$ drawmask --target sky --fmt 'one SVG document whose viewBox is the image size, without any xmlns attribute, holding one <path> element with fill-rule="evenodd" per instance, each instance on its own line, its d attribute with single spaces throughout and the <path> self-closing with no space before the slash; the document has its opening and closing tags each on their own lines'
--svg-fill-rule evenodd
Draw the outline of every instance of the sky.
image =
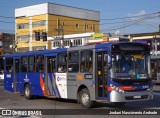
<svg viewBox="0 0 160 118">
<path fill-rule="evenodd" d="M 124 34 L 145 33 L 151 32 L 155 32 L 159 31 L 160 17 L 160 0 L 0 0 L 0 32 L 4 32 L 13 33 L 15 32 L 15 19 L 14 17 L 15 13 L 15 8 L 17 8 L 27 6 L 44 3 L 48 2 L 60 4 L 70 6 L 82 8 L 91 10 L 100 11 L 100 32 L 107 33 L 124 35 Z"/>
</svg>

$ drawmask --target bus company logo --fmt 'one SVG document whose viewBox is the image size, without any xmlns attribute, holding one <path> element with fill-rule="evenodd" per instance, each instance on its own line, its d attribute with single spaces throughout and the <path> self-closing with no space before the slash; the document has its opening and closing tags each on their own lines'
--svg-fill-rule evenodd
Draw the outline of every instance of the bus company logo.
<svg viewBox="0 0 160 118">
<path fill-rule="evenodd" d="M 59 77 L 57 77 L 57 81 L 59 81 Z"/>
<path fill-rule="evenodd" d="M 57 77 L 57 81 L 65 80 L 65 78 L 63 77 Z"/>
<path fill-rule="evenodd" d="M 2 110 L 2 116 L 7 116 L 5 117 L 12 116 L 31 116 L 38 115 L 42 115 L 42 112 L 38 110 L 32 110 L 34 111 L 30 110 L 11 110 L 5 109 L 7 110 Z"/>
<path fill-rule="evenodd" d="M 11 110 L 2 110 L 2 116 L 7 116 L 5 115 L 10 116 L 12 115 L 12 114 Z"/>
<path fill-rule="evenodd" d="M 60 81 L 62 79 L 59 77 L 57 77 L 57 81 Z"/>
<path fill-rule="evenodd" d="M 29 82 L 29 80 L 27 74 L 26 75 L 26 76 L 24 80 L 25 82 Z"/>
</svg>

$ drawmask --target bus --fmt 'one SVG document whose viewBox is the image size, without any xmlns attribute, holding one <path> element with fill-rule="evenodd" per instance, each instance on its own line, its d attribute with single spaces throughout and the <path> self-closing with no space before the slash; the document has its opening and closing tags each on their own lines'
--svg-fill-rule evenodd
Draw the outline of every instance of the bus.
<svg viewBox="0 0 160 118">
<path fill-rule="evenodd" d="M 28 52 L 13 54 L 6 54 L 4 58 L 4 89 L 11 92 L 23 94 L 27 99 L 31 99 L 35 96 L 41 96 L 77 100 L 83 107 L 87 108 L 92 107 L 95 102 L 109 102 L 114 104 L 117 106 L 121 106 L 128 102 L 134 101 L 138 101 L 147 100 L 153 99 L 152 88 L 151 74 L 150 65 L 150 49 L 148 45 L 140 43 L 128 42 L 118 42 L 114 43 L 109 42 L 107 43 L 79 46 L 67 48 L 59 48 L 52 50 L 45 50 L 32 52 Z"/>
</svg>

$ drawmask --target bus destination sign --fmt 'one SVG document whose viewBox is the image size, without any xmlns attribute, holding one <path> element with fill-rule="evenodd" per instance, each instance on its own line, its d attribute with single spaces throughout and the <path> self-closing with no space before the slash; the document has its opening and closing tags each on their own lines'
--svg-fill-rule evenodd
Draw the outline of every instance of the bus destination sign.
<svg viewBox="0 0 160 118">
<path fill-rule="evenodd" d="M 120 45 L 119 48 L 121 50 L 127 51 L 130 50 L 137 51 L 142 50 L 140 51 L 144 50 L 144 47 L 143 46 L 133 45 Z"/>
</svg>

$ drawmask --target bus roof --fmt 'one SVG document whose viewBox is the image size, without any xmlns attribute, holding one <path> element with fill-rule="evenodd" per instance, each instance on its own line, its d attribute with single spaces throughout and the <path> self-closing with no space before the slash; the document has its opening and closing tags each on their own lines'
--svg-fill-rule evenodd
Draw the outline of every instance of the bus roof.
<svg viewBox="0 0 160 118">
<path fill-rule="evenodd" d="M 146 45 L 148 44 L 144 44 L 137 42 L 106 42 L 104 43 L 97 44 L 87 45 L 79 46 L 75 46 L 68 48 L 59 48 L 51 50 L 46 50 L 32 51 L 20 53 L 10 54 L 6 54 L 5 57 L 18 57 L 22 56 L 37 55 L 46 54 L 57 53 L 62 52 L 75 50 L 86 49 L 92 49 L 97 48 L 95 49 L 102 48 L 108 48 L 108 50 L 110 50 L 112 45 L 115 44 L 115 45 L 128 43 L 133 44 L 139 44 Z"/>
<path fill-rule="evenodd" d="M 64 52 L 68 50 L 65 48 L 57 48 L 59 49 L 49 50 L 45 50 L 31 51 L 21 53 L 7 54 L 6 53 L 5 57 L 18 57 L 23 56 L 36 55 L 40 55 L 45 53 L 46 54 L 55 53 Z"/>
</svg>

